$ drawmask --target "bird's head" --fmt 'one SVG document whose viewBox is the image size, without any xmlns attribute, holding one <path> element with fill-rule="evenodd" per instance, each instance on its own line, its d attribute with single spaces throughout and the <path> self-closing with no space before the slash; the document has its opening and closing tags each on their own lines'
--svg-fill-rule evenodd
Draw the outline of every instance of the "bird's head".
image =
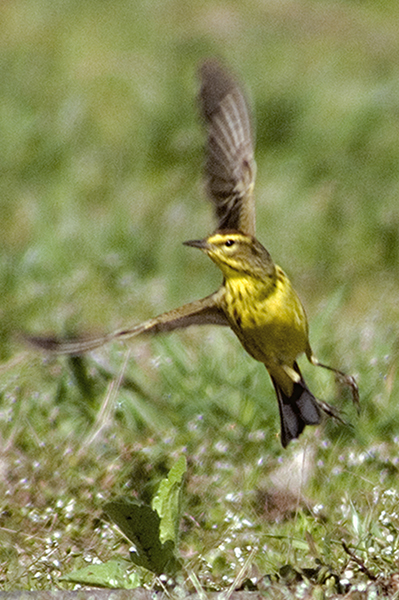
<svg viewBox="0 0 399 600">
<path fill-rule="evenodd" d="M 221 230 L 202 240 L 196 240 L 184 242 L 185 245 L 198 248 L 205 252 L 218 266 L 226 277 L 243 276 L 247 275 L 258 278 L 264 278 L 273 276 L 275 269 L 274 263 L 268 251 L 259 243 L 255 237 L 235 230 Z"/>
</svg>

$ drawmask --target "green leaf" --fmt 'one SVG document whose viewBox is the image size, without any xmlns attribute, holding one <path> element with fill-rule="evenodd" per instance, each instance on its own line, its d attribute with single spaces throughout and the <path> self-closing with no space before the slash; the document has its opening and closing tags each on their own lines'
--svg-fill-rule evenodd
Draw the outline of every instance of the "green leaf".
<svg viewBox="0 0 399 600">
<path fill-rule="evenodd" d="M 135 548 L 131 555 L 132 561 L 137 565 L 145 568 L 159 575 L 163 573 L 171 574 L 175 573 L 179 565 L 174 552 L 175 547 L 173 542 L 169 541 L 162 543 L 160 539 L 160 518 L 157 512 L 147 505 L 142 505 L 129 499 L 122 498 L 117 501 L 111 502 L 104 506 L 104 511 L 119 528 L 126 537 L 133 543 Z"/>
<path fill-rule="evenodd" d="M 291 542 L 292 547 L 296 548 L 296 549 L 305 551 L 309 551 L 309 546 L 307 542 L 307 541 L 295 538 L 293 538 Z"/>
<path fill-rule="evenodd" d="M 109 588 L 132 589 L 141 586 L 147 582 L 148 576 L 144 570 L 138 570 L 132 571 L 132 564 L 129 560 L 119 559 L 113 559 L 105 563 L 99 564 L 93 564 L 83 568 L 74 571 L 64 576 L 60 577 L 60 580 L 94 586 Z"/>
<path fill-rule="evenodd" d="M 183 479 L 187 469 L 186 458 L 182 455 L 169 472 L 168 477 L 161 482 L 157 493 L 154 497 L 152 503 L 152 507 L 158 514 L 160 518 L 160 538 L 162 542 L 172 541 L 176 546 L 178 542 L 179 529 L 181 514 L 181 497 L 182 493 Z"/>
</svg>

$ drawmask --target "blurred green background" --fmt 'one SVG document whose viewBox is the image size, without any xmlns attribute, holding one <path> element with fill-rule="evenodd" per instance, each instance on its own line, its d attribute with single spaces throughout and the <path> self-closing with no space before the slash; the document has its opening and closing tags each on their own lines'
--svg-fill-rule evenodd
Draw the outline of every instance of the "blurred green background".
<svg viewBox="0 0 399 600">
<path fill-rule="evenodd" d="M 182 2 L 51 2 L 7 2 L 1 5 L 0 165 L 1 277 L 2 300 L 1 353 L 4 361 L 14 355 L 14 331 L 104 331 L 131 324 L 211 292 L 220 284 L 220 273 L 206 258 L 182 246 L 183 240 L 201 237 L 213 231 L 214 219 L 202 186 L 204 132 L 198 119 L 196 70 L 203 57 L 218 56 L 235 71 L 250 95 L 256 124 L 258 237 L 290 276 L 309 314 L 313 348 L 319 357 L 355 374 L 362 369 L 366 349 L 366 364 L 395 353 L 398 321 L 399 125 L 398 39 L 395 4 L 340 2 L 227 3 L 201 2 L 189 6 Z M 371 398 L 379 371 L 366 378 L 364 394 Z M 187 335 L 231 338 L 228 333 L 209 331 Z M 237 346 L 237 360 L 245 360 L 235 341 L 225 343 Z"/>
<path fill-rule="evenodd" d="M 384 3 L 384 11 L 375 2 L 329 2 L 235 3 L 197 2 L 193 7 L 180 2 L 35 2 L 2 3 L 1 10 L 1 224 L 3 313 L 2 326 L 5 330 L 19 325 L 60 330 L 68 323 L 113 325 L 148 316 L 213 290 L 220 276 L 209 262 L 181 246 L 181 241 L 213 231 L 213 215 L 201 188 L 203 134 L 196 111 L 196 69 L 201 58 L 217 55 L 230 64 L 250 92 L 257 129 L 257 163 L 258 236 L 292 278 L 312 318 L 339 291 L 345 296 L 334 310 L 334 327 L 345 329 L 345 318 L 361 323 L 388 306 L 394 323 L 397 312 L 398 221 L 399 93 L 395 3 Z"/>
<path fill-rule="evenodd" d="M 67 443 L 73 455 L 92 432 L 106 389 L 101 377 L 118 376 L 126 354 L 126 347 L 106 348 L 100 359 L 106 362 L 106 376 L 98 364 L 72 364 L 26 351 L 14 338 L 17 331 L 68 333 L 106 331 L 135 323 L 214 291 L 222 279 L 216 267 L 203 256 L 181 245 L 184 240 L 203 237 L 215 229 L 211 205 L 205 201 L 202 179 L 204 135 L 196 105 L 198 63 L 206 57 L 217 56 L 230 66 L 248 92 L 256 125 L 258 237 L 289 275 L 309 315 L 312 346 L 319 359 L 358 376 L 363 412 L 359 420 L 328 374 L 302 365 L 313 393 L 346 409 L 354 430 L 328 425 L 325 442 L 360 449 L 387 443 L 394 457 L 399 429 L 397 370 L 399 315 L 399 6 L 397 2 L 300 0 L 231 2 L 225 1 L 142 0 L 138 1 L 15 0 L 0 3 L 0 283 L 1 295 L 0 348 L 2 367 L 0 432 L 8 454 L 28 465 L 40 446 Z M 122 460 L 121 444 L 140 444 L 160 456 L 183 449 L 194 455 L 209 442 L 211 450 L 201 467 L 208 474 L 215 460 L 214 435 L 228 440 L 233 428 L 241 443 L 233 462 L 247 456 L 249 466 L 282 453 L 276 436 L 279 426 L 274 393 L 263 368 L 247 357 L 230 332 L 209 328 L 195 329 L 133 344 L 125 374 L 133 379 L 115 400 L 115 422 L 107 423 L 109 436 L 92 450 L 106 462 L 114 443 L 117 460 Z M 313 482 L 313 493 L 328 497 L 328 471 Z M 371 490 L 381 474 L 380 462 L 369 476 Z M 261 469 L 240 485 L 253 490 Z M 14 461 L 5 456 L 6 481 Z M 310 430 L 306 439 L 314 440 L 316 430 Z M 51 461 L 43 478 L 51 478 Z"/>
</svg>

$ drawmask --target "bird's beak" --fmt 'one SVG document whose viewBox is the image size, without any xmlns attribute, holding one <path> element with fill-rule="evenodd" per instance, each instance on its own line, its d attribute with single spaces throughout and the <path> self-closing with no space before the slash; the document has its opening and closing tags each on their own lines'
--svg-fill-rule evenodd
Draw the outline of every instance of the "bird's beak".
<svg viewBox="0 0 399 600">
<path fill-rule="evenodd" d="M 202 239 L 204 240 L 192 240 L 183 242 L 183 245 L 198 248 L 202 250 L 206 250 L 210 247 L 206 239 Z"/>
</svg>

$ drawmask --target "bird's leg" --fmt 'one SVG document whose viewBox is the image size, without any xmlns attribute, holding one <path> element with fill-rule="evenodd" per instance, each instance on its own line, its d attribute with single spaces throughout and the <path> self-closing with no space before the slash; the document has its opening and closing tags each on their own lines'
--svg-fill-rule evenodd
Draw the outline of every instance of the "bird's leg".
<svg viewBox="0 0 399 600">
<path fill-rule="evenodd" d="M 336 420 L 343 425 L 344 425 L 348 427 L 352 427 L 352 425 L 345 420 L 341 415 L 340 411 L 336 408 L 330 404 L 324 401 L 317 398 L 317 403 L 320 409 L 326 414 Z"/>
<path fill-rule="evenodd" d="M 354 403 L 359 414 L 360 410 L 359 391 L 358 386 L 354 377 L 346 374 L 339 370 L 324 364 L 320 363 L 316 357 L 312 355 L 310 358 L 310 362 L 315 366 L 321 367 L 333 372 L 339 382 L 350 387 L 351 388 L 352 396 L 353 403 Z"/>
</svg>

